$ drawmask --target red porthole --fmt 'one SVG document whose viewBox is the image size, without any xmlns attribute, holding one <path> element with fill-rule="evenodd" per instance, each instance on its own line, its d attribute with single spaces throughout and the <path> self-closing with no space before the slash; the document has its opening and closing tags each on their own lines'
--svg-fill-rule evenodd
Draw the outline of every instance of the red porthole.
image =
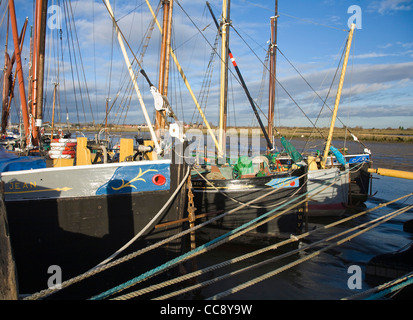
<svg viewBox="0 0 413 320">
<path fill-rule="evenodd" d="M 157 174 L 153 176 L 152 181 L 155 185 L 160 186 L 164 185 L 166 182 L 166 177 L 161 174 Z"/>
</svg>

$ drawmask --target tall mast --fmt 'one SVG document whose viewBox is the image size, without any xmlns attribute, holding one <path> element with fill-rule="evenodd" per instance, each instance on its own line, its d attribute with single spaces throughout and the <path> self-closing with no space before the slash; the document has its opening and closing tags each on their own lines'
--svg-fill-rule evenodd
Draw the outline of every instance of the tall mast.
<svg viewBox="0 0 413 320">
<path fill-rule="evenodd" d="M 9 79 L 10 79 L 12 63 L 11 65 L 10 61 L 10 57 L 8 53 L 8 48 L 9 26 L 9 10 L 7 13 L 7 27 L 6 34 L 5 55 L 3 81 L 3 89 L 2 112 L 2 124 L 1 133 L 4 134 L 6 133 L 6 129 L 8 116 L 8 111 L 7 113 L 8 107 L 9 93 L 11 84 Z"/>
<path fill-rule="evenodd" d="M 276 75 L 276 66 L 277 44 L 277 32 L 278 10 L 278 0 L 275 0 L 275 15 L 271 19 L 271 38 L 269 54 L 270 54 L 270 64 L 269 87 L 269 97 L 268 120 L 268 135 L 271 140 L 273 139 L 273 133 L 274 113 L 275 97 Z"/>
<path fill-rule="evenodd" d="M 221 56 L 220 97 L 219 122 L 219 144 L 221 148 L 221 154 L 218 156 L 222 156 L 225 152 L 226 144 L 226 132 L 227 110 L 227 104 L 228 72 L 228 53 L 229 31 L 229 18 L 230 0 L 223 0 L 222 10 L 221 33 L 222 37 Z"/>
<path fill-rule="evenodd" d="M 29 130 L 29 119 L 27 106 L 26 95 L 24 85 L 24 80 L 22 66 L 21 57 L 21 53 L 19 45 L 18 33 L 16 15 L 15 9 L 14 0 L 9 0 L 9 7 L 11 23 L 15 53 L 16 61 L 16 71 L 18 79 L 19 84 L 19 88 L 20 98 L 22 110 L 23 122 L 24 124 L 26 137 L 28 136 Z"/>
<path fill-rule="evenodd" d="M 355 27 L 355 24 L 352 24 L 350 30 L 347 42 L 345 55 L 342 69 L 337 92 L 331 123 L 329 133 L 324 152 L 323 158 L 321 163 L 321 167 L 325 169 L 325 166 L 332 140 L 334 129 L 336 119 L 342 90 L 343 86 L 346 69 L 352 41 L 354 31 Z"/>
<path fill-rule="evenodd" d="M 47 12 L 48 0 L 38 0 L 41 1 L 40 10 L 40 30 L 38 42 L 38 65 L 37 69 L 38 71 L 37 78 L 38 82 L 37 93 L 37 104 L 35 122 L 35 132 L 34 137 L 36 140 L 37 145 L 38 143 L 39 128 L 42 126 L 43 113 L 43 109 L 44 77 L 45 50 L 46 26 L 47 18 Z"/>
<path fill-rule="evenodd" d="M 2 112 L 1 129 L 1 133 L 6 133 L 6 129 L 9 118 L 10 106 L 13 95 L 14 88 L 15 82 L 15 76 L 13 80 L 12 74 L 12 70 L 16 57 L 15 52 L 10 59 L 7 48 L 9 28 L 9 18 L 7 21 L 7 30 L 5 52 L 5 60 L 3 90 L 3 102 L 2 104 L 3 108 Z M 28 18 L 26 18 L 25 22 L 20 35 L 19 40 L 20 52 L 21 52 L 25 36 L 26 28 L 27 28 Z"/>
<path fill-rule="evenodd" d="M 33 145 L 39 145 L 39 128 L 42 124 L 43 93 L 44 73 L 44 63 L 45 45 L 46 23 L 47 6 L 48 2 L 47 0 L 37 0 L 36 3 L 35 22 L 33 46 L 33 55 L 32 59 L 33 67 L 32 106 L 32 110 L 31 110 L 33 118 L 32 123 L 32 135 L 33 133 L 32 141 Z"/>
<path fill-rule="evenodd" d="M 172 49 L 170 52 L 175 64 L 193 100 L 202 118 L 213 141 L 215 145 L 218 150 L 218 153 L 221 153 L 221 147 L 218 142 L 213 131 L 206 118 L 198 101 L 197 100 L 195 95 L 183 70 L 176 56 L 173 51 Z M 148 0 L 146 0 L 146 2 L 155 22 L 160 32 L 162 33 L 162 29 L 157 18 Z M 208 1 L 207 4 L 208 6 Z"/>
<path fill-rule="evenodd" d="M 243 88 L 246 95 L 256 118 L 267 142 L 268 150 L 273 150 L 273 146 L 271 141 L 268 135 L 264 125 L 261 120 L 254 102 L 250 94 L 242 75 L 233 55 L 229 47 L 228 48 L 228 54 L 231 61 L 236 72 L 242 87 Z M 208 2 L 206 2 L 208 8 L 210 12 L 216 26 L 219 30 L 219 25 L 217 20 Z"/>
<path fill-rule="evenodd" d="M 173 4 L 173 0 L 163 0 L 163 20 L 162 39 L 162 43 L 160 59 L 159 80 L 158 85 L 158 89 L 161 95 L 167 96 L 168 88 L 169 72 L 170 50 L 171 36 L 172 18 Z M 165 127 L 165 111 L 157 111 L 156 116 L 156 121 L 155 126 L 156 130 L 163 130 Z"/>
</svg>

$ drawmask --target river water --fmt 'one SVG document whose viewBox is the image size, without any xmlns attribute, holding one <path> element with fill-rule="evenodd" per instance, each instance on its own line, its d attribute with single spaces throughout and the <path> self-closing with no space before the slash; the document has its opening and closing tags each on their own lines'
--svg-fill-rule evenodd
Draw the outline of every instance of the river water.
<svg viewBox="0 0 413 320">
<path fill-rule="evenodd" d="M 364 291 L 381 283 L 366 277 L 365 272 L 367 262 L 377 255 L 396 251 L 412 243 L 413 234 L 403 231 L 404 222 L 413 219 L 413 209 L 370 230 L 339 246 L 334 247 L 321 253 L 313 258 L 259 282 L 257 278 L 269 273 L 289 263 L 308 256 L 312 251 L 298 253 L 288 258 L 253 269 L 203 288 L 196 292 L 195 296 L 187 296 L 183 299 L 202 299 L 215 296 L 248 281 L 257 282 L 250 286 L 237 292 L 228 295 L 224 294 L 221 299 L 250 300 L 297 300 L 341 299 Z M 372 153 L 373 168 L 389 168 L 413 172 L 413 144 L 372 142 L 367 144 Z M 372 196 L 365 202 L 366 210 L 413 192 L 413 181 L 403 179 L 374 175 L 372 182 Z M 328 230 L 321 230 L 300 242 L 298 248 L 346 230 L 359 224 L 370 221 L 407 205 L 413 204 L 413 196 L 384 208 L 379 209 Z M 232 244 L 226 244 L 197 259 L 198 267 L 204 267 L 227 260 L 257 249 L 253 244 L 249 246 Z M 297 245 L 273 250 L 208 274 L 197 280 L 200 282 L 213 279 L 223 274 L 247 267 L 290 250 L 297 249 Z M 314 218 L 309 218 L 308 225 L 309 230 L 319 229 L 328 224 L 341 218 Z M 349 288 L 348 281 L 353 274 L 349 266 L 357 266 L 362 272 L 361 286 Z M 353 142 L 346 145 L 350 152 L 360 152 L 358 144 Z M 304 141 L 292 141 L 299 151 Z M 321 249 L 326 246 L 320 246 L 313 250 Z"/>
<path fill-rule="evenodd" d="M 381 254 L 394 252 L 411 244 L 413 240 L 413 234 L 403 231 L 403 223 L 413 219 L 413 209 L 385 223 L 346 242 L 321 253 L 310 259 L 260 281 L 256 279 L 285 265 L 306 257 L 315 250 L 323 249 L 326 245 L 317 247 L 312 251 L 302 251 L 284 259 L 251 269 L 226 279 L 174 298 L 174 300 L 202 300 L 219 294 L 252 280 L 254 284 L 230 294 L 224 293 L 220 300 L 336 300 L 357 294 L 384 282 L 371 281 L 365 274 L 366 264 L 374 257 Z M 413 196 L 384 208 L 379 209 L 328 230 L 320 230 L 325 226 L 341 218 L 309 218 L 307 228 L 313 232 L 311 236 L 293 245 L 285 246 L 208 273 L 199 277 L 195 281 L 199 283 L 216 279 L 220 276 L 244 268 L 253 266 L 257 263 L 305 246 L 363 223 L 368 222 L 407 205 L 413 205 Z M 413 144 L 401 143 L 369 142 L 362 146 L 354 141 L 333 141 L 333 146 L 347 148 L 349 153 L 361 153 L 366 146 L 370 150 L 374 168 L 387 168 L 413 172 Z M 413 192 L 413 181 L 396 178 L 374 175 L 372 181 L 371 196 L 365 203 L 365 210 Z M 197 268 L 201 269 L 256 250 L 258 246 L 230 244 L 220 246 L 196 258 Z M 322 143 L 313 141 L 309 144 L 303 140 L 290 140 L 298 151 L 322 149 Z M 351 266 L 355 266 L 361 270 L 361 287 L 349 288 L 349 280 L 353 273 L 349 271 Z M 350 212 L 343 217 L 350 216 L 355 212 Z M 261 142 L 261 150 L 266 143 Z"/>
</svg>

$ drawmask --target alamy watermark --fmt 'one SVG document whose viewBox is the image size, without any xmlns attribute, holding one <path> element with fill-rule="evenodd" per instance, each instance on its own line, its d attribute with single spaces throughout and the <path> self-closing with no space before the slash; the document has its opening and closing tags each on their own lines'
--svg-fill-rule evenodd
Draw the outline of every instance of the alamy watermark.
<svg viewBox="0 0 413 320">
<path fill-rule="evenodd" d="M 348 274 L 352 274 L 351 275 L 348 279 L 347 284 L 348 288 L 352 290 L 357 289 L 359 290 L 362 289 L 362 270 L 360 266 L 356 265 L 350 265 L 347 271 Z"/>
<path fill-rule="evenodd" d="M 352 24 L 354 24 L 356 25 L 356 29 L 362 29 L 362 11 L 359 5 L 352 5 L 348 8 L 347 13 L 352 14 L 349 18 L 348 21 L 348 26 L 350 30 Z"/>
<path fill-rule="evenodd" d="M 52 265 L 48 267 L 47 273 L 52 275 L 48 278 L 47 285 L 49 289 L 61 289 L 62 279 L 62 270 L 60 266 L 56 265 Z"/>
<path fill-rule="evenodd" d="M 59 29 L 57 30 L 62 29 L 62 10 L 60 6 L 56 5 L 51 5 L 50 7 L 49 5 L 47 12 L 48 16 L 47 23 L 48 28 L 52 30 Z"/>
</svg>

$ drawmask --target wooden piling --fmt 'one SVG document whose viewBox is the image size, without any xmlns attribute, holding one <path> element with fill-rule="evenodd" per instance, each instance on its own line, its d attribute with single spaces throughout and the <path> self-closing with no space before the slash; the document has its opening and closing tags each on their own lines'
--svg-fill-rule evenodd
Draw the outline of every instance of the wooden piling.
<svg viewBox="0 0 413 320">
<path fill-rule="evenodd" d="M 4 203 L 4 195 L 3 188 L 4 184 L 0 181 L 0 300 L 18 300 L 18 291 L 16 270 L 11 245 L 8 227 L 8 224 L 5 206 Z"/>
</svg>

